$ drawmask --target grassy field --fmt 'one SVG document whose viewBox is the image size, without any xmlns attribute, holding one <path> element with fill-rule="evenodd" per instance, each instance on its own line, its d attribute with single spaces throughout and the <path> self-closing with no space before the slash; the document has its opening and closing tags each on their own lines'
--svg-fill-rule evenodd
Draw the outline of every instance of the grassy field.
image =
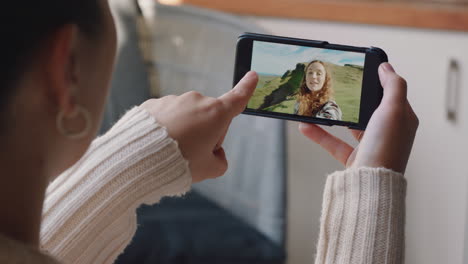
<svg viewBox="0 0 468 264">
<path fill-rule="evenodd" d="M 249 108 L 258 109 L 293 114 L 296 100 L 293 96 L 299 88 L 297 84 L 297 79 L 302 79 L 303 70 L 295 68 L 298 70 L 292 70 L 291 73 L 283 78 L 280 76 L 272 76 L 259 74 L 259 82 L 256 90 L 248 105 Z M 343 121 L 358 122 L 361 92 L 363 68 L 348 65 L 342 66 L 328 63 L 328 67 L 332 74 L 332 83 L 334 91 L 334 99 L 340 107 L 343 113 Z M 281 102 L 269 106 L 265 106 L 265 97 L 270 96 L 275 93 L 281 95 Z M 287 87 L 288 82 L 292 82 L 295 88 L 294 91 L 288 89 L 287 96 L 279 91 L 283 87 Z"/>
<path fill-rule="evenodd" d="M 280 113 L 293 114 L 294 114 L 294 109 L 296 101 L 295 99 L 289 99 L 291 100 L 282 101 L 284 102 L 265 108 L 264 110 L 276 112 Z"/>
<path fill-rule="evenodd" d="M 360 100 L 361 96 L 362 80 L 363 69 L 352 67 L 346 66 L 330 65 L 330 69 L 332 70 L 333 82 L 333 88 L 335 93 L 334 97 L 337 103 L 340 107 L 343 113 L 343 121 L 358 122 L 359 118 Z"/>
<path fill-rule="evenodd" d="M 255 90 L 254 94 L 248 104 L 248 108 L 254 109 L 258 109 L 263 103 L 264 102 L 264 98 L 272 93 L 272 92 L 280 87 L 280 85 L 286 83 L 290 78 L 290 77 L 284 80 L 281 80 L 281 76 L 277 76 L 265 75 L 259 74 L 259 81 Z"/>
</svg>

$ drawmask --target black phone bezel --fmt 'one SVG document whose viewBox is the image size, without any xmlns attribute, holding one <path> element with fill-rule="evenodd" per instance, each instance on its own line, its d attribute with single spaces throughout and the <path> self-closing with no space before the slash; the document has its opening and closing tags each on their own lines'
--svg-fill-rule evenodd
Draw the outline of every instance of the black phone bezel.
<svg viewBox="0 0 468 264">
<path fill-rule="evenodd" d="M 247 72 L 251 70 L 251 65 L 253 41 L 259 41 L 286 44 L 337 50 L 364 53 L 365 59 L 359 119 L 359 123 L 324 119 L 320 118 L 299 116 L 299 115 L 279 113 L 246 108 L 243 113 L 245 114 L 276 118 L 318 124 L 330 126 L 336 125 L 348 127 L 354 129 L 364 130 L 366 127 L 373 113 L 380 103 L 383 95 L 383 90 L 378 75 L 378 68 L 381 63 L 388 61 L 387 55 L 382 49 L 374 47 L 360 47 L 332 44 L 326 41 L 319 41 L 268 35 L 252 33 L 245 33 L 238 37 L 236 56 L 234 79 L 234 86 L 238 83 Z"/>
</svg>

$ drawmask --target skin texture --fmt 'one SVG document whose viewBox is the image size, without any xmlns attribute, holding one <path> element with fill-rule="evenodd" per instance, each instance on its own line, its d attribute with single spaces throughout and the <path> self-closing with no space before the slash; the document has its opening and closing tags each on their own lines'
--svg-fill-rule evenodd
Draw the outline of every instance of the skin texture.
<svg viewBox="0 0 468 264">
<path fill-rule="evenodd" d="M 409 157 L 419 123 L 418 119 L 407 99 L 407 84 L 405 80 L 396 73 L 391 65 L 387 63 L 383 63 L 379 68 L 379 72 L 380 80 L 384 89 L 384 96 L 380 105 L 376 110 L 370 120 L 365 132 L 354 130 L 351 131 L 354 137 L 360 142 L 358 147 L 354 148 L 340 139 L 332 135 L 317 125 L 301 123 L 299 127 L 300 131 L 307 137 L 321 146 L 340 162 L 347 167 L 382 167 L 394 170 L 394 171 L 404 173 L 406 168 Z"/>
<path fill-rule="evenodd" d="M 308 68 L 306 72 L 306 82 L 307 88 L 311 91 L 318 91 L 322 89 L 326 79 L 326 71 L 324 67 L 321 63 L 312 63 Z"/>
</svg>

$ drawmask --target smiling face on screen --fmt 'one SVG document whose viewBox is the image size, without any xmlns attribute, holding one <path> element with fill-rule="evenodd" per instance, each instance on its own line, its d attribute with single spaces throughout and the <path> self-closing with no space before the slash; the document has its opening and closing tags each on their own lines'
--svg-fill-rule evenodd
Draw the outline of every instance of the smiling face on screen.
<svg viewBox="0 0 468 264">
<path fill-rule="evenodd" d="M 315 62 L 311 64 L 310 64 L 306 71 L 306 82 L 307 88 L 311 91 L 318 91 L 322 89 L 324 85 L 326 78 L 327 73 L 325 67 L 319 62 Z"/>
</svg>

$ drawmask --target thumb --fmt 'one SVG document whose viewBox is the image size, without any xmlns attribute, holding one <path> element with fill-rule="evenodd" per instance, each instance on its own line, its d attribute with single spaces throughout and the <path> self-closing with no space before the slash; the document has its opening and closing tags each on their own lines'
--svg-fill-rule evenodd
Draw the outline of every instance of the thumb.
<svg viewBox="0 0 468 264">
<path fill-rule="evenodd" d="M 258 82 L 258 75 L 254 71 L 250 71 L 244 76 L 234 88 L 220 97 L 219 98 L 228 109 L 230 113 L 234 116 L 236 116 L 242 112 L 246 107 L 250 98 L 253 94 L 255 89 Z"/>
<path fill-rule="evenodd" d="M 378 69 L 380 81 L 384 90 L 384 95 L 383 100 L 387 101 L 396 102 L 406 102 L 407 96 L 407 85 L 406 80 L 397 74 L 391 64 L 387 63 L 382 63 Z"/>
</svg>

